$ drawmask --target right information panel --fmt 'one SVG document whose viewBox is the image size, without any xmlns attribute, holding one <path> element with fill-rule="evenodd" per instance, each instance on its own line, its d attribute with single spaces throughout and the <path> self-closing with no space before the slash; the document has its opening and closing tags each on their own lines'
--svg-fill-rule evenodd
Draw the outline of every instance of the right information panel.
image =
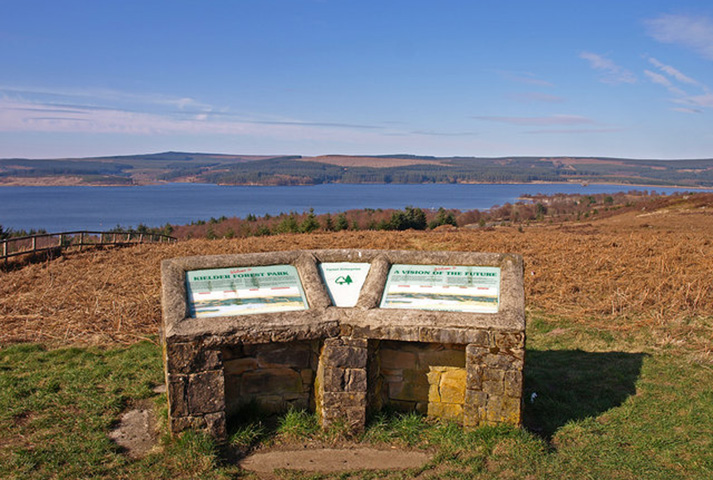
<svg viewBox="0 0 713 480">
<path fill-rule="evenodd" d="M 390 269 L 380 308 L 450 311 L 484 313 L 497 313 L 499 304 L 500 268 L 479 266 L 412 265 L 394 264 Z"/>
</svg>

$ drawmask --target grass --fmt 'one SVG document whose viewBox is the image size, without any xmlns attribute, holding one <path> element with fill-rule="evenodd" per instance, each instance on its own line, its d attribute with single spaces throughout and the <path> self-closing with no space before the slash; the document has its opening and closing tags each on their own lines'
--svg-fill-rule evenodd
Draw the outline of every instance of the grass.
<svg viewBox="0 0 713 480">
<path fill-rule="evenodd" d="M 455 424 L 434 422 L 415 414 L 379 413 L 372 418 L 364 435 L 350 439 L 341 431 L 321 432 L 313 415 L 296 409 L 276 418 L 246 415 L 246 423 L 231 425 L 230 447 L 243 453 L 259 446 L 286 447 L 298 444 L 336 445 L 348 442 L 374 446 L 423 449 L 433 452 L 433 460 L 420 469 L 398 472 L 369 471 L 316 474 L 283 471 L 276 474 L 278 478 L 303 479 L 409 478 L 498 479 L 508 478 L 545 479 L 713 479 L 713 367 L 681 346 L 649 343 L 650 337 L 645 331 L 639 336 L 613 330 L 604 332 L 562 319 L 530 312 L 525 382 L 525 428 L 488 427 L 465 431 Z M 124 409 L 139 402 L 153 402 L 160 411 L 164 400 L 151 389 L 163 381 L 159 347 L 149 342 L 140 342 L 124 349 L 70 348 L 47 350 L 36 344 L 13 345 L 0 350 L 0 478 L 256 478 L 232 464 L 210 438 L 191 431 L 171 439 L 164 434 L 153 451 L 140 460 L 130 460 L 106 437 Z"/>
</svg>

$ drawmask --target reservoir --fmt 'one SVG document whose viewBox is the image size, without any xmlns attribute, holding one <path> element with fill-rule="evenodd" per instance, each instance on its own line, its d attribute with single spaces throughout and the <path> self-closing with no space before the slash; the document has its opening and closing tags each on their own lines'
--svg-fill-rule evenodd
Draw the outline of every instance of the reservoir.
<svg viewBox="0 0 713 480">
<path fill-rule="evenodd" d="M 129 187 L 0 187 L 0 224 L 6 229 L 20 230 L 43 229 L 52 232 L 79 230 L 107 230 L 118 226 L 135 227 L 141 224 L 154 227 L 170 224 L 182 224 L 224 216 L 245 218 L 249 213 L 258 216 L 307 211 L 312 207 L 317 214 L 367 208 L 401 208 L 412 206 L 427 209 L 449 208 L 463 210 L 485 210 L 497 205 L 517 202 L 520 195 L 531 194 L 579 193 L 585 194 L 625 192 L 633 190 L 665 193 L 682 192 L 686 189 L 612 185 L 546 184 L 327 184 L 311 186 L 290 186 L 274 187 L 252 186 L 225 186 L 182 183 Z"/>
</svg>

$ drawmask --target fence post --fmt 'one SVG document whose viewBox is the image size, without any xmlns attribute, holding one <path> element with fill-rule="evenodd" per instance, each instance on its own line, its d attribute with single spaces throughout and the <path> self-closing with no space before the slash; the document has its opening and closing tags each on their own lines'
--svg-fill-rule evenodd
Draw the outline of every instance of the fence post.
<svg viewBox="0 0 713 480">
<path fill-rule="evenodd" d="M 84 232 L 80 232 L 80 243 L 79 241 L 80 251 L 84 250 L 83 249 L 84 243 Z"/>
<path fill-rule="evenodd" d="M 37 241 L 36 243 L 37 237 L 33 236 L 31 240 L 32 250 L 34 252 L 36 251 Z"/>
<path fill-rule="evenodd" d="M 64 234 L 60 233 L 59 236 L 58 245 L 61 249 L 63 247 L 64 241 Z"/>
<path fill-rule="evenodd" d="M 4 261 L 7 262 L 8 254 L 8 240 L 3 240 L 3 253 Z"/>
</svg>

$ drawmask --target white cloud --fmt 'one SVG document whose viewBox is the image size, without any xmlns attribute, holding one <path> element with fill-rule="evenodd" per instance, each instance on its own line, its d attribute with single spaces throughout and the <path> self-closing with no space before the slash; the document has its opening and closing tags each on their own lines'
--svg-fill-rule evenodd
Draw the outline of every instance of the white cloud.
<svg viewBox="0 0 713 480">
<path fill-rule="evenodd" d="M 682 107 L 675 107 L 671 109 L 671 110 L 684 113 L 693 114 L 698 114 L 703 113 L 703 111 L 699 109 Z"/>
<path fill-rule="evenodd" d="M 108 109 L 123 109 L 118 105 L 131 109 L 134 105 L 145 109 L 149 106 L 164 106 L 185 110 L 189 108 L 201 111 L 212 111 L 213 107 L 189 97 L 174 97 L 162 94 L 125 92 L 111 89 L 99 88 L 55 88 L 27 86 L 0 85 L 0 91 L 9 96 L 37 100 L 55 104 L 62 102 L 90 103 L 91 105 L 82 105 L 82 108 L 108 108 L 93 105 L 95 103 L 110 103 L 114 105 Z"/>
<path fill-rule="evenodd" d="M 695 107 L 708 108 L 713 108 L 713 93 L 707 93 L 702 95 L 689 96 L 676 102 L 678 103 L 685 104 Z"/>
<path fill-rule="evenodd" d="M 673 85 L 671 81 L 665 76 L 655 72 L 648 70 L 644 70 L 644 74 L 654 83 L 663 86 L 669 90 L 670 92 L 680 96 L 685 96 L 687 93 Z"/>
<path fill-rule="evenodd" d="M 680 45 L 691 49 L 706 58 L 713 59 L 713 22 L 710 18 L 702 16 L 697 16 L 666 14 L 656 18 L 650 19 L 645 22 L 650 36 L 663 43 Z"/>
<path fill-rule="evenodd" d="M 673 78 L 680 82 L 692 85 L 700 85 L 699 82 L 685 75 L 675 68 L 669 65 L 664 64 L 653 57 L 649 57 L 648 59 L 650 63 Z"/>
<path fill-rule="evenodd" d="M 624 130 L 620 128 L 590 128 L 588 129 L 558 129 L 536 130 L 527 131 L 524 133 L 537 135 L 542 134 L 580 134 L 603 133 L 611 133 L 620 132 Z"/>
<path fill-rule="evenodd" d="M 637 82 L 636 76 L 633 73 L 618 65 L 616 63 L 602 55 L 590 52 L 580 52 L 580 58 L 587 60 L 590 64 L 591 68 L 600 71 L 603 75 L 601 79 L 602 82 L 611 84 L 626 83 L 632 84 Z"/>
<path fill-rule="evenodd" d="M 271 122 L 233 119 L 225 119 L 221 116 L 214 117 L 209 114 L 181 115 L 129 111 L 107 108 L 84 108 L 77 106 L 71 109 L 55 106 L 51 104 L 0 98 L 0 131 L 36 132 L 95 133 L 113 133 L 137 135 L 200 134 L 248 135 L 259 137 L 298 138 L 323 139 L 335 135 L 335 129 L 346 127 L 326 124 L 322 126 L 294 121 Z M 354 135 L 356 130 L 347 132 L 345 136 Z"/>
</svg>

